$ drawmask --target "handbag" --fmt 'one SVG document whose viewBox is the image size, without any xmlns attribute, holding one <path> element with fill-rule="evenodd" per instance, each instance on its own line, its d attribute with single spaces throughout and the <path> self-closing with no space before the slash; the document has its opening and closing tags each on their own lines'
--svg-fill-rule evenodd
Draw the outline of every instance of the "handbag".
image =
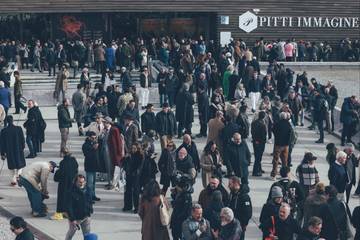
<svg viewBox="0 0 360 240">
<path fill-rule="evenodd" d="M 270 234 L 270 236 L 263 238 L 266 240 L 272 240 L 276 239 L 275 234 L 276 234 L 275 225 L 275 217 L 273 216 L 271 216 L 272 226 L 269 230 Z"/>
<path fill-rule="evenodd" d="M 170 222 L 170 214 L 167 208 L 167 207 L 164 202 L 164 196 L 162 195 L 160 195 L 160 199 L 161 203 L 159 207 L 160 215 L 160 219 L 162 226 L 168 226 Z"/>
</svg>

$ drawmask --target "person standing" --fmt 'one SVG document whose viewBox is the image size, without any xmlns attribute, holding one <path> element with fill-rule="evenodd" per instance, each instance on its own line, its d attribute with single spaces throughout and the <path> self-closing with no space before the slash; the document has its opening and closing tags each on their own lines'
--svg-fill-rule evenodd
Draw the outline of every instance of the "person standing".
<svg viewBox="0 0 360 240">
<path fill-rule="evenodd" d="M 200 126 L 200 133 L 196 136 L 199 137 L 207 137 L 207 124 L 209 120 L 209 97 L 207 93 L 207 88 L 204 86 L 198 86 L 197 95 L 198 106 L 198 110 Z M 201 81 L 206 81 L 206 79 L 204 80 L 198 80 Z M 203 75 L 205 74 L 200 74 Z"/>
<path fill-rule="evenodd" d="M 194 112 L 193 108 L 194 100 L 192 95 L 189 91 L 190 87 L 188 84 L 184 84 L 183 89 L 179 92 L 177 97 L 176 100 L 176 119 L 178 122 L 178 138 L 182 138 L 184 127 L 185 129 L 185 133 L 191 135 L 192 122 L 194 121 Z"/>
<path fill-rule="evenodd" d="M 60 97 L 60 92 L 62 95 L 62 99 L 63 101 L 66 97 L 66 93 L 68 86 L 68 79 L 70 74 L 68 70 L 69 65 L 67 64 L 63 64 L 65 65 L 62 65 L 61 69 L 58 73 L 57 75 L 55 87 L 54 97 L 59 103 Z"/>
<path fill-rule="evenodd" d="M 55 172 L 54 177 L 54 182 L 58 182 L 57 197 L 57 204 L 56 211 L 51 218 L 53 220 L 62 220 L 67 211 L 67 207 L 68 193 L 71 189 L 73 185 L 75 179 L 78 173 L 78 163 L 76 159 L 72 156 L 68 149 L 63 149 L 64 156 L 63 160 L 59 164 L 59 169 Z"/>
<path fill-rule="evenodd" d="M 346 141 L 347 142 L 352 142 L 351 138 L 353 133 L 352 130 L 353 122 L 354 124 L 357 114 L 357 113 L 355 109 L 355 105 L 357 101 L 357 100 L 356 96 L 353 96 L 345 98 L 341 108 L 340 117 L 340 121 L 343 125 L 343 128 L 341 136 L 341 145 L 344 146 L 345 144 L 345 139 Z"/>
<path fill-rule="evenodd" d="M 83 92 L 81 83 L 77 85 L 77 90 L 72 96 L 72 104 L 74 111 L 74 118 L 76 121 L 78 129 L 79 135 L 80 136 L 84 135 L 83 134 L 81 130 L 82 125 L 82 121 L 84 114 L 85 108 L 85 104 L 86 96 Z"/>
<path fill-rule="evenodd" d="M 249 88 L 248 90 L 251 103 L 251 110 L 254 114 L 256 110 L 257 109 L 257 105 L 261 95 L 260 93 L 261 87 L 261 83 L 262 83 L 256 71 L 254 71 L 252 78 L 249 83 Z"/>
<path fill-rule="evenodd" d="M 139 131 L 138 127 L 134 121 L 134 119 L 132 115 L 126 114 L 124 117 L 124 121 L 125 129 L 124 133 L 125 145 L 125 152 L 128 153 L 129 153 L 131 149 L 133 144 L 137 143 L 139 136 Z"/>
<path fill-rule="evenodd" d="M 176 119 L 174 114 L 171 110 L 169 106 L 169 103 L 164 103 L 162 106 L 162 110 L 156 114 L 156 119 L 157 127 L 156 131 L 160 138 L 161 149 L 162 149 L 166 148 L 167 144 L 172 141 L 172 137 L 176 134 Z"/>
<path fill-rule="evenodd" d="M 175 167 L 176 149 L 176 145 L 171 141 L 169 142 L 168 142 L 166 147 L 162 150 L 160 158 L 158 162 L 158 168 L 161 174 L 160 178 L 160 182 L 163 186 L 162 191 L 161 190 L 162 195 L 166 196 L 166 193 L 170 185 L 171 179 L 173 176 L 175 172 Z"/>
<path fill-rule="evenodd" d="M 296 168 L 296 173 L 299 179 L 301 185 L 304 191 L 306 196 L 315 189 L 316 185 L 320 182 L 319 177 L 318 169 L 317 171 L 315 164 L 315 160 L 318 158 L 315 156 L 310 152 L 306 152 L 300 165 Z"/>
<path fill-rule="evenodd" d="M 142 133 L 147 134 L 152 130 L 156 132 L 157 124 L 159 124 L 160 123 L 156 121 L 156 117 L 154 112 L 154 108 L 152 104 L 147 104 L 146 109 L 146 110 L 141 116 L 141 129 Z"/>
<path fill-rule="evenodd" d="M 276 176 L 278 172 L 279 158 L 281 159 L 282 165 L 283 166 L 287 166 L 288 162 L 288 158 L 289 148 L 291 133 L 291 126 L 289 121 L 290 117 L 290 113 L 285 112 L 281 112 L 280 115 L 280 121 L 276 122 L 274 126 L 273 131 L 275 140 L 274 147 L 273 162 L 272 160 L 273 167 L 271 173 L 271 178 L 276 181 Z"/>
<path fill-rule="evenodd" d="M 314 120 L 317 124 L 319 130 L 320 136 L 319 140 L 318 140 L 314 143 L 324 143 L 324 134 L 323 123 L 326 118 L 326 116 L 328 113 L 329 105 L 326 99 L 322 96 L 318 90 L 317 90 L 313 93 L 315 94 L 314 107 Z"/>
<path fill-rule="evenodd" d="M 6 117 L 8 124 L 8 126 L 1 131 L 0 136 L 0 140 L 1 158 L 3 161 L 7 158 L 7 163 L 8 169 L 12 171 L 13 176 L 11 181 L 11 185 L 14 186 L 17 184 L 17 179 L 21 173 L 26 164 L 24 156 L 25 140 L 24 135 L 22 130 L 20 126 L 15 126 L 13 122 L 13 117 L 10 115 Z"/>
<path fill-rule="evenodd" d="M 347 155 L 344 151 L 339 151 L 336 155 L 336 161 L 330 165 L 330 167 L 328 173 L 328 177 L 331 185 L 334 185 L 338 192 L 338 196 L 339 200 L 344 200 L 345 198 L 344 193 L 346 189 L 346 185 L 348 184 L 349 180 L 348 174 L 345 167 L 347 159 Z"/>
<path fill-rule="evenodd" d="M 201 205 L 199 204 L 193 204 L 191 214 L 192 215 L 182 223 L 182 232 L 183 238 L 184 240 L 188 240 L 195 239 L 208 240 L 212 239 L 211 232 L 210 224 L 209 221 L 204 218 L 203 217 L 203 210 Z"/>
<path fill-rule="evenodd" d="M 65 149 L 67 144 L 69 132 L 69 128 L 73 127 L 72 126 L 72 121 L 68 107 L 70 103 L 69 104 L 69 99 L 65 98 L 62 103 L 62 104 L 58 106 L 58 114 L 57 112 L 58 119 L 58 123 L 61 135 L 60 154 L 61 157 L 63 157 L 63 149 Z"/>
<path fill-rule="evenodd" d="M 221 169 L 222 165 L 222 159 L 216 145 L 213 141 L 211 141 L 207 143 L 201 156 L 200 162 L 200 166 L 202 171 L 202 182 L 204 189 L 208 186 L 211 176 L 214 175 L 218 176 L 220 178 L 222 177 L 222 173 Z"/>
<path fill-rule="evenodd" d="M 312 216 L 306 224 L 307 227 L 299 234 L 297 240 L 321 240 L 320 235 L 322 229 L 322 225 L 323 223 L 322 219 L 316 216 Z"/>
<path fill-rule="evenodd" d="M 353 185 L 355 188 L 356 182 L 356 167 L 360 166 L 359 165 L 359 159 L 357 159 L 354 153 L 354 145 L 351 143 L 347 143 L 345 149 L 344 147 L 344 151 L 347 155 L 347 158 L 345 166 L 346 172 L 347 172 L 348 180 L 346 187 L 346 204 L 348 204 L 349 203 L 350 195 L 352 187 Z"/>
<path fill-rule="evenodd" d="M 139 215 L 142 221 L 142 227 L 141 231 L 142 235 L 142 240 L 170 240 L 170 239 L 167 227 L 163 225 L 161 221 L 160 208 L 165 208 L 169 215 L 170 215 L 169 211 L 170 207 L 166 199 L 161 193 L 159 185 L 154 179 L 145 186 L 143 192 L 140 202 Z"/>
<path fill-rule="evenodd" d="M 245 234 L 248 223 L 252 216 L 252 203 L 250 197 L 248 193 L 249 191 L 248 187 L 244 186 L 241 186 L 241 183 L 239 178 L 235 176 L 234 176 L 229 179 L 230 198 L 229 202 L 228 207 L 231 208 L 234 214 L 235 218 L 239 220 L 240 222 L 241 227 L 242 231 L 241 236 L 241 240 L 245 239 Z"/>
<path fill-rule="evenodd" d="M 6 115 L 5 110 L 2 104 L 0 104 L 0 131 L 4 128 L 4 124 Z"/>
<path fill-rule="evenodd" d="M 10 229 L 16 236 L 15 240 L 33 240 L 35 239 L 34 236 L 31 231 L 27 228 L 27 224 L 23 218 L 18 216 L 14 216 L 10 221 Z"/>
<path fill-rule="evenodd" d="M 14 71 L 15 82 L 14 87 L 14 93 L 15 109 L 15 113 L 13 114 L 19 114 L 20 112 L 20 108 L 26 113 L 27 108 L 24 105 L 21 101 L 21 98 L 23 94 L 22 82 L 20 78 L 20 74 L 18 71 Z"/>
<path fill-rule="evenodd" d="M 76 182 L 73 186 L 69 193 L 68 199 L 67 203 L 68 203 L 67 209 L 69 224 L 69 229 L 66 235 L 65 240 L 71 240 L 75 234 L 77 229 L 81 227 L 83 235 L 90 233 L 91 214 L 93 213 L 92 198 L 93 195 L 90 189 L 86 185 L 86 177 L 80 174 L 76 178 Z"/>
<path fill-rule="evenodd" d="M 92 191 L 93 197 L 92 195 L 92 200 L 95 201 L 100 201 L 100 198 L 97 197 L 95 193 L 96 179 L 96 172 L 98 171 L 99 151 L 99 145 L 96 132 L 90 131 L 86 134 L 87 138 L 86 138 L 84 143 L 82 146 L 82 151 L 84 155 L 85 159 L 84 160 L 84 168 L 86 173 L 87 183 L 87 187 L 89 187 Z"/>
<path fill-rule="evenodd" d="M 252 175 L 255 176 L 262 176 L 262 168 L 261 166 L 262 156 L 264 152 L 265 148 L 267 133 L 267 128 L 264 121 L 266 114 L 264 111 L 260 111 L 258 115 L 258 119 L 254 120 L 251 125 L 251 133 L 253 140 L 252 139 L 255 158 Z"/>
<path fill-rule="evenodd" d="M 59 71 L 60 70 L 65 62 L 66 62 L 67 55 L 66 54 L 63 44 L 59 44 L 58 50 L 56 52 L 56 56 L 57 54 L 56 58 L 58 66 Z"/>
<path fill-rule="evenodd" d="M 47 188 L 47 184 L 48 178 L 50 173 L 54 173 L 54 171 L 57 166 L 55 162 L 52 161 L 48 162 L 36 162 L 24 168 L 21 174 L 20 174 L 18 182 L 19 186 L 24 187 L 27 193 L 30 203 L 32 211 L 32 217 L 45 217 L 47 210 L 47 206 L 43 203 L 44 199 L 49 199 L 49 194 Z"/>
<path fill-rule="evenodd" d="M 175 101 L 179 84 L 179 80 L 177 76 L 174 72 L 174 70 L 171 66 L 169 69 L 169 73 L 167 75 L 165 79 L 165 86 L 168 102 L 171 108 L 175 105 Z"/>
<path fill-rule="evenodd" d="M 225 240 L 242 239 L 241 237 L 244 231 L 240 225 L 240 222 L 234 216 L 232 209 L 231 209 L 227 207 L 221 209 L 220 215 L 221 225 L 220 230 L 216 231 L 212 231 L 212 233 L 216 240 Z"/>
<path fill-rule="evenodd" d="M 46 61 L 48 65 L 48 76 L 51 76 L 51 71 L 53 71 L 53 76 L 55 76 L 56 61 L 57 59 L 56 53 L 53 45 L 51 45 L 48 50 L 45 57 L 46 57 Z"/>
<path fill-rule="evenodd" d="M 149 75 L 148 68 L 146 67 L 144 67 L 140 75 L 140 96 L 140 100 L 142 108 L 143 110 L 148 105 L 149 99 L 149 88 L 151 88 L 151 78 Z"/>
</svg>

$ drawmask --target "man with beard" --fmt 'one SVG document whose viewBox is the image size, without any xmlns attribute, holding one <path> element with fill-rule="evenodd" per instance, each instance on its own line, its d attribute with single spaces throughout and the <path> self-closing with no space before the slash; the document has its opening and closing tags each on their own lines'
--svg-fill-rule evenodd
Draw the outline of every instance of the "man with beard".
<svg viewBox="0 0 360 240">
<path fill-rule="evenodd" d="M 196 144 L 193 140 L 192 142 L 191 136 L 187 134 L 186 133 L 183 137 L 183 143 L 178 147 L 177 151 L 177 153 L 180 149 L 185 148 L 187 152 L 191 157 L 196 170 L 197 171 L 199 172 L 200 170 L 200 161 L 198 152 Z"/>
<path fill-rule="evenodd" d="M 25 141 L 23 133 L 21 127 L 15 126 L 13 122 L 13 117 L 10 115 L 6 117 L 6 121 L 8 122 L 8 126 L 1 131 L 0 136 L 0 140 L 1 158 L 4 162 L 6 157 L 8 169 L 13 172 L 13 177 L 11 181 L 11 185 L 14 186 L 17 184 L 17 179 L 21 173 L 23 168 L 26 166 L 24 155 Z"/>
<path fill-rule="evenodd" d="M 321 218 L 314 216 L 310 218 L 306 226 L 308 226 L 304 229 L 303 229 L 302 233 L 299 234 L 297 240 L 322 240 L 322 238 L 320 238 L 320 234 L 322 229 L 322 224 L 323 222 Z"/>
<path fill-rule="evenodd" d="M 225 150 L 225 155 L 226 163 L 228 170 L 228 172 L 232 172 L 236 176 L 240 178 L 241 178 L 242 185 L 243 184 L 248 184 L 248 167 L 250 163 L 250 160 L 251 154 L 249 150 L 242 141 L 241 139 L 241 135 L 238 133 L 234 133 L 233 137 L 231 142 Z"/>
<path fill-rule="evenodd" d="M 197 240 L 208 240 L 212 239 L 210 225 L 209 221 L 202 217 L 203 210 L 202 206 L 198 204 L 194 204 L 192 207 L 191 216 L 183 222 L 182 227 L 183 240 L 192 240 L 194 239 Z"/>
<path fill-rule="evenodd" d="M 221 210 L 220 216 L 221 222 L 221 226 L 220 231 L 212 231 L 213 235 L 214 235 L 215 239 L 223 240 L 234 239 L 242 239 L 241 236 L 243 231 L 238 220 L 235 218 L 232 209 L 226 207 Z"/>
<path fill-rule="evenodd" d="M 198 203 L 205 209 L 207 209 L 211 201 L 212 195 L 214 191 L 220 191 L 222 196 L 222 200 L 225 206 L 228 204 L 229 200 L 229 195 L 225 188 L 222 185 L 218 176 L 211 176 L 209 184 L 206 188 L 201 191 L 199 196 Z"/>
<path fill-rule="evenodd" d="M 191 129 L 194 116 L 194 112 L 193 107 L 194 101 L 193 97 L 189 91 L 190 87 L 188 84 L 184 84 L 184 85 L 183 89 L 179 92 L 177 97 L 176 100 L 176 120 L 179 122 L 178 127 L 178 138 L 181 138 L 184 129 L 185 127 L 185 133 L 192 135 L 191 134 Z"/>
<path fill-rule="evenodd" d="M 238 177 L 234 176 L 229 179 L 230 198 L 228 206 L 231 208 L 234 213 L 236 220 L 237 218 L 240 222 L 241 227 L 242 231 L 241 236 L 241 240 L 245 239 L 245 232 L 250 219 L 251 219 L 252 215 L 252 205 L 251 200 L 249 194 L 248 196 L 249 188 L 245 185 L 241 186 L 240 180 Z"/>
</svg>

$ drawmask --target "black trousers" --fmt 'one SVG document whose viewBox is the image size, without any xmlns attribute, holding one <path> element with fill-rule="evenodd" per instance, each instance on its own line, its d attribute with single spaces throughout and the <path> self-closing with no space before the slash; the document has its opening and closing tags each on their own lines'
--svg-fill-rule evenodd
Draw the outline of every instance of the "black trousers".
<svg viewBox="0 0 360 240">
<path fill-rule="evenodd" d="M 262 158 L 265 148 L 265 143 L 255 143 L 255 142 L 253 143 L 254 155 L 255 159 L 253 167 L 253 174 L 256 174 L 261 173 L 261 164 Z"/>
<path fill-rule="evenodd" d="M 25 112 L 26 108 L 22 102 L 20 101 L 21 95 L 15 95 L 14 99 L 15 101 L 15 112 L 18 113 L 20 112 L 20 109 L 24 110 Z"/>
<path fill-rule="evenodd" d="M 140 188 L 140 181 L 139 176 L 133 176 L 129 174 L 126 174 L 126 183 L 124 197 L 124 208 L 127 209 L 132 210 L 134 207 L 134 209 L 138 209 L 139 202 Z"/>
<path fill-rule="evenodd" d="M 48 67 L 48 76 L 51 76 L 51 72 L 53 71 L 53 75 L 54 77 L 56 72 L 55 68 L 56 70 L 56 65 L 54 64 L 50 65 Z"/>
<path fill-rule="evenodd" d="M 319 120 L 317 120 L 317 125 L 319 130 L 320 136 L 320 138 L 318 139 L 323 140 L 324 140 L 324 134 L 323 123 L 323 119 Z"/>
<path fill-rule="evenodd" d="M 351 191 L 353 185 L 351 184 L 349 184 L 347 185 L 345 190 L 347 191 L 345 191 L 346 197 L 346 204 L 350 203 L 349 202 L 350 195 Z"/>
<path fill-rule="evenodd" d="M 343 127 L 341 137 L 341 143 L 344 144 L 346 139 L 347 142 L 349 142 L 351 141 L 351 124 L 343 124 Z"/>
<path fill-rule="evenodd" d="M 182 122 L 179 122 L 178 127 L 178 136 L 182 136 L 183 131 L 185 128 L 185 133 L 190 135 L 192 134 L 191 129 L 192 125 L 191 123 L 186 125 Z"/>
</svg>

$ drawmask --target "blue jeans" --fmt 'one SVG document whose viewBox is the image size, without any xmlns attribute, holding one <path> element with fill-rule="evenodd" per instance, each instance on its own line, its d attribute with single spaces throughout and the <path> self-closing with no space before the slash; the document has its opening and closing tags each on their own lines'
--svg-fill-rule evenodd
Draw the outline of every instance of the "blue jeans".
<svg viewBox="0 0 360 240">
<path fill-rule="evenodd" d="M 167 101 L 167 97 L 166 94 L 159 94 L 160 100 L 160 104 L 161 108 L 164 102 L 165 103 Z"/>
<path fill-rule="evenodd" d="M 86 172 L 87 186 L 92 190 L 93 198 L 97 195 L 95 195 L 96 177 L 96 172 Z"/>
<path fill-rule="evenodd" d="M 46 208 L 46 206 L 43 202 L 43 198 L 41 192 L 32 185 L 29 181 L 24 178 L 20 176 L 19 179 L 19 181 L 20 185 L 24 187 L 27 193 L 30 204 L 33 212 L 41 214 L 45 212 Z"/>
<path fill-rule="evenodd" d="M 32 156 L 36 155 L 35 145 L 33 140 L 32 136 L 26 135 L 26 142 L 28 146 L 30 153 L 30 155 L 34 155 Z"/>
</svg>

